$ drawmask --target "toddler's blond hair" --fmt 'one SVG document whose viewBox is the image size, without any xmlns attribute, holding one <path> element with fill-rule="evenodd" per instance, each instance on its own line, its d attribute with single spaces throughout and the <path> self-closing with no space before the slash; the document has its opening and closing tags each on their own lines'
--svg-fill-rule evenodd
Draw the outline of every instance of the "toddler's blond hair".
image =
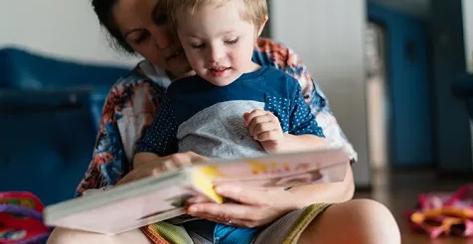
<svg viewBox="0 0 473 244">
<path fill-rule="evenodd" d="M 188 10 L 193 13 L 201 7 L 209 4 L 218 6 L 226 3 L 232 0 L 167 0 L 167 9 L 171 24 L 176 28 L 177 27 L 176 16 L 177 11 L 182 10 Z M 267 18 L 268 13 L 266 0 L 234 0 L 237 1 L 243 1 L 245 7 L 241 11 L 241 15 L 243 20 L 248 21 L 256 26 L 256 28 L 260 28 L 265 22 Z"/>
</svg>

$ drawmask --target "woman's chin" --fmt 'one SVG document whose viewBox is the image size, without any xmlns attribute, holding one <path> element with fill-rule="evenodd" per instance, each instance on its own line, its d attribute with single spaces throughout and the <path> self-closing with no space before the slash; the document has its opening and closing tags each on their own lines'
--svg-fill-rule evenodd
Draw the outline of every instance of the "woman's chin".
<svg viewBox="0 0 473 244">
<path fill-rule="evenodd" d="M 168 65 L 166 69 L 167 74 L 169 75 L 171 79 L 177 79 L 185 77 L 192 75 L 196 74 L 195 73 L 191 68 L 191 67 L 183 62 L 177 65 Z"/>
<path fill-rule="evenodd" d="M 188 69 L 187 71 L 181 72 L 178 74 L 177 75 L 173 75 L 173 80 L 175 80 L 191 76 L 196 75 L 195 71 L 194 71 L 190 69 L 190 70 Z"/>
</svg>

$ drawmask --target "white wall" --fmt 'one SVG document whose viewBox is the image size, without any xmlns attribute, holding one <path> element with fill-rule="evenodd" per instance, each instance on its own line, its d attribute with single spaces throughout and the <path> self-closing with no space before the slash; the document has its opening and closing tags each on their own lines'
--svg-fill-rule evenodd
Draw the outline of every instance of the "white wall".
<svg viewBox="0 0 473 244">
<path fill-rule="evenodd" d="M 363 35 L 366 22 L 365 0 L 272 0 L 271 5 L 271 27 L 272 35 L 275 39 L 284 43 L 295 50 L 302 58 L 321 85 L 331 104 L 332 109 L 340 124 L 357 151 L 359 156 L 359 162 L 354 165 L 355 177 L 357 185 L 367 185 L 370 181 L 368 158 L 367 125 L 365 85 L 363 44 Z"/>
<path fill-rule="evenodd" d="M 14 46 L 25 47 L 32 50 L 85 62 L 105 63 L 109 63 L 129 66 L 137 61 L 136 59 L 118 52 L 109 47 L 105 34 L 99 26 L 98 21 L 92 8 L 89 0 L 0 0 L 0 48 L 6 46 Z"/>
<path fill-rule="evenodd" d="M 465 45 L 465 52 L 467 63 L 468 71 L 473 74 L 473 1 L 471 0 L 463 0 L 462 4 L 463 10 L 464 27 Z"/>
</svg>

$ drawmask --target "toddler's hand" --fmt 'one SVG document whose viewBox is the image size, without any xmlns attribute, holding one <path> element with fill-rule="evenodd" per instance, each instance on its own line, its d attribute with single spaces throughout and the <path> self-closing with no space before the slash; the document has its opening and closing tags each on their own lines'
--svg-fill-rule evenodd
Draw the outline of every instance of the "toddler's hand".
<svg viewBox="0 0 473 244">
<path fill-rule="evenodd" d="M 267 152 L 277 152 L 282 143 L 284 136 L 279 120 L 272 112 L 265 111 L 258 109 L 254 110 L 243 115 L 245 128 L 247 127 L 250 135 L 252 136 L 254 140 L 259 141 L 263 147 Z"/>
</svg>

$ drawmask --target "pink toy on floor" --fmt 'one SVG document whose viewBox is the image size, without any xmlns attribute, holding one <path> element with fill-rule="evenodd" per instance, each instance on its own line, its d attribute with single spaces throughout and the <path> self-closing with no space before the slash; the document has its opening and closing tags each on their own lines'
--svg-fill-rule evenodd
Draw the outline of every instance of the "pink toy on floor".
<svg viewBox="0 0 473 244">
<path fill-rule="evenodd" d="M 473 184 L 469 184 L 461 187 L 455 192 L 451 193 L 432 193 L 420 194 L 418 198 L 418 209 L 408 215 L 412 227 L 416 230 L 425 232 L 429 234 L 431 238 L 435 238 L 441 235 L 451 235 L 469 237 L 473 236 Z"/>
</svg>

